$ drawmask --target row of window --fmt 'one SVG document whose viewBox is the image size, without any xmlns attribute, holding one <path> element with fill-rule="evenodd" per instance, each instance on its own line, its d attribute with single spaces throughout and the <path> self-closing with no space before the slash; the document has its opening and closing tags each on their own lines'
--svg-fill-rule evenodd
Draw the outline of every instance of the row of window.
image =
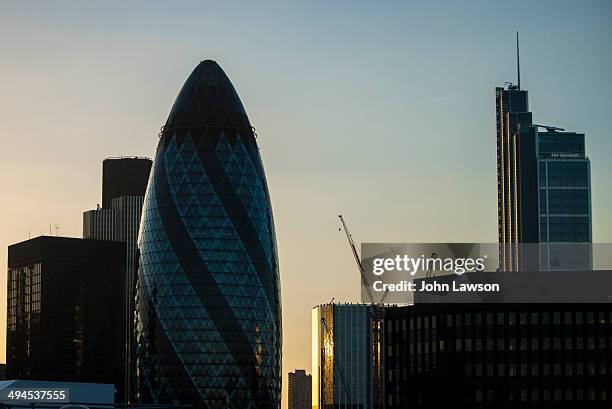
<svg viewBox="0 0 612 409">
<path fill-rule="evenodd" d="M 548 402 L 555 401 L 559 402 L 578 401 L 605 401 L 612 400 L 612 389 L 580 388 L 545 388 L 541 389 L 522 389 L 514 391 L 502 392 L 503 396 L 500 398 L 500 391 L 493 389 L 477 389 L 474 393 L 474 401 L 478 403 L 500 401 L 519 402 Z M 403 408 L 407 404 L 406 399 L 406 394 L 402 396 L 398 393 L 387 395 L 388 406 L 393 407 L 401 404 Z"/>
<path fill-rule="evenodd" d="M 612 363 L 587 363 L 579 362 L 577 363 L 557 363 L 551 364 L 547 363 L 541 364 L 534 363 L 530 364 L 524 363 L 520 364 L 512 363 L 482 364 L 465 364 L 462 371 L 465 376 L 488 377 L 512 377 L 565 376 L 583 376 L 612 375 Z M 387 382 L 399 382 L 410 381 L 410 378 L 422 374 L 430 373 L 434 369 L 433 364 L 428 366 L 416 365 L 401 369 L 397 368 L 387 370 Z"/>
<path fill-rule="evenodd" d="M 542 389 L 521 389 L 513 393 L 508 393 L 508 398 L 509 402 L 516 401 L 526 402 L 530 401 L 534 402 L 543 401 L 547 402 L 552 401 L 581 401 L 585 400 L 596 401 L 603 401 L 612 400 L 612 389 L 609 390 L 605 389 L 585 388 L 549 389 L 546 388 Z M 492 389 L 486 390 L 479 389 L 475 391 L 475 402 L 482 402 L 487 401 L 491 402 L 495 400 L 496 391 Z"/>
<path fill-rule="evenodd" d="M 448 314 L 437 316 L 414 317 L 390 320 L 387 321 L 387 331 L 390 332 L 436 328 L 440 321 L 444 323 L 449 327 L 454 327 L 477 325 L 485 325 L 489 326 L 494 325 L 557 325 L 564 324 L 568 325 L 579 324 L 605 324 L 612 323 L 612 310 L 595 312 L 594 311 L 584 312 L 574 312 L 570 311 L 560 312 L 509 312 L 483 313 L 479 312 Z"/>
<path fill-rule="evenodd" d="M 590 207 L 589 204 L 589 190 L 585 188 L 583 189 L 562 189 L 554 188 L 544 189 L 540 188 L 539 193 L 540 215 L 551 214 L 589 214 Z"/>
<path fill-rule="evenodd" d="M 555 338 L 551 342 L 547 337 L 541 340 L 534 338 L 531 343 L 531 348 L 528 348 L 528 341 L 522 338 L 520 342 L 516 342 L 512 339 L 507 342 L 503 339 L 487 339 L 485 344 L 481 339 L 474 340 L 470 339 L 452 341 L 447 345 L 444 340 L 438 341 L 436 350 L 436 341 L 424 342 L 411 342 L 408 344 L 407 351 L 411 355 L 423 355 L 447 352 L 451 351 L 460 352 L 468 352 L 495 351 L 500 352 L 529 351 L 544 351 L 553 350 L 558 351 L 562 350 L 569 351 L 598 350 L 602 351 L 606 349 L 606 341 L 605 337 L 588 337 L 583 342 L 583 338 L 577 338 L 574 343 L 571 338 L 565 339 Z M 402 356 L 401 348 L 401 344 L 387 345 L 387 357 Z M 612 350 L 612 337 L 609 337 L 608 342 Z"/>
<path fill-rule="evenodd" d="M 538 178 L 540 187 L 587 187 L 589 178 L 589 166 L 587 160 L 539 160 L 539 167 Z"/>
<path fill-rule="evenodd" d="M 531 342 L 526 338 L 511 338 L 507 339 L 501 338 L 494 339 L 490 338 L 485 340 L 481 339 L 457 339 L 453 342 L 449 340 L 449 344 L 454 347 L 454 351 L 464 351 L 468 352 L 475 351 L 515 351 L 519 350 L 523 351 L 558 350 L 593 350 L 597 349 L 604 350 L 606 347 L 606 339 L 603 335 L 598 337 L 590 337 L 562 338 L 558 337 L 550 338 L 531 338 Z M 436 352 L 436 341 L 423 342 L 411 340 L 408 344 L 410 354 L 424 354 Z M 394 349 L 397 353 L 403 344 L 397 343 L 393 345 L 388 345 L 388 356 L 393 356 Z M 439 340 L 437 352 L 444 352 L 448 349 L 445 340 Z M 612 336 L 607 339 L 612 350 Z"/>
</svg>

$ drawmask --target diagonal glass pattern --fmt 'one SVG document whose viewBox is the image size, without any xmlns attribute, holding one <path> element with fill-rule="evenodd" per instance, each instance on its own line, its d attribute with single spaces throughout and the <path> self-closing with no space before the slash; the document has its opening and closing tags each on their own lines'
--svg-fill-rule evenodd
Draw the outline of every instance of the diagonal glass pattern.
<svg viewBox="0 0 612 409">
<path fill-rule="evenodd" d="M 143 403 L 171 403 L 190 404 L 197 408 L 280 408 L 282 335 L 279 274 L 274 226 L 269 194 L 255 136 L 241 102 L 228 78 L 216 63 L 204 60 L 193 72 L 181 90 L 162 132 L 144 203 L 139 242 L 140 253 L 135 316 L 137 399 Z"/>
</svg>

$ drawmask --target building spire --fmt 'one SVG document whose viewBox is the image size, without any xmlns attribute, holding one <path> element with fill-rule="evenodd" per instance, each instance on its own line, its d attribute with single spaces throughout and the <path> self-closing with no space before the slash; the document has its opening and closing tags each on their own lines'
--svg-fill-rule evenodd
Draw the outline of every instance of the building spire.
<svg viewBox="0 0 612 409">
<path fill-rule="evenodd" d="M 519 33 L 517 30 L 516 35 L 516 43 L 517 63 L 517 69 L 518 83 L 518 87 L 519 91 L 521 89 L 520 72 L 520 61 L 519 42 Z"/>
</svg>

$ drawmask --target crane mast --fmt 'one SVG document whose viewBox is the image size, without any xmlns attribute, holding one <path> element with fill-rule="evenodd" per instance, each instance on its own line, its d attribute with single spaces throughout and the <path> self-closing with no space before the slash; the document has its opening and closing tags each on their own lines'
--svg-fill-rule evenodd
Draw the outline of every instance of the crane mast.
<svg viewBox="0 0 612 409">
<path fill-rule="evenodd" d="M 367 277 L 354 241 L 346 223 L 342 215 L 338 215 L 340 220 L 359 270 L 362 283 L 366 290 L 367 295 L 370 302 L 370 317 L 372 328 L 371 348 L 370 350 L 372 358 L 373 393 L 372 400 L 372 408 L 377 409 L 384 407 L 383 387 L 382 383 L 383 377 L 383 365 L 381 351 L 381 338 L 382 326 L 381 324 L 384 320 L 384 302 L 388 295 L 389 290 L 387 289 L 377 304 L 375 301 Z"/>
<path fill-rule="evenodd" d="M 363 268 L 359 254 L 357 251 L 356 246 L 342 215 L 338 215 L 343 227 L 351 249 L 354 257 L 357 264 L 361 279 L 371 304 L 375 304 L 373 296 L 371 291 L 370 286 Z"/>
</svg>

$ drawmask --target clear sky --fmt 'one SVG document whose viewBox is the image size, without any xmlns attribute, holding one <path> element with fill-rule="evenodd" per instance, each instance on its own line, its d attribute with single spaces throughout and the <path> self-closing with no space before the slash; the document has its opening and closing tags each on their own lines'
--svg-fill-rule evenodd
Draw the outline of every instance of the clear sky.
<svg viewBox="0 0 612 409">
<path fill-rule="evenodd" d="M 0 24 L 0 270 L 6 271 L 6 245 L 55 230 L 65 236 L 81 235 L 82 213 L 101 201 L 101 162 L 105 157 L 127 155 L 153 156 L 159 130 L 183 82 L 200 59 L 216 59 L 232 80 L 256 129 L 273 201 L 279 247 L 283 298 L 285 391 L 287 372 L 296 368 L 310 369 L 310 312 L 313 305 L 331 300 L 358 301 L 359 277 L 343 233 L 338 231 L 337 213 L 344 212 L 357 242 L 494 242 L 496 238 L 496 193 L 494 87 L 516 79 L 514 38 L 517 28 L 521 34 L 522 87 L 528 89 L 535 121 L 585 133 L 592 165 L 593 235 L 596 242 L 612 242 L 612 141 L 612 79 L 612 3 L 607 1 L 565 2 L 498 1 L 449 2 L 306 2 L 302 4 L 206 2 L 15 2 L 1 1 Z M 0 341 L 4 350 L 5 275 L 0 280 L 2 330 Z"/>
</svg>

